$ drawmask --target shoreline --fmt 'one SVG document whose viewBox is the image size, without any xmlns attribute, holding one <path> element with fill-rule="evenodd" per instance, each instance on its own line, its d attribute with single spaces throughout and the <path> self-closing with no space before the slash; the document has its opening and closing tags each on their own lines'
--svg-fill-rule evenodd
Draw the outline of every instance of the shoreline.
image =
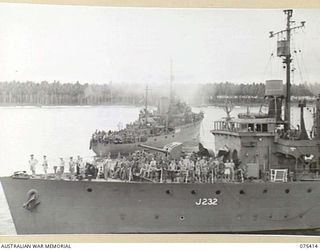
<svg viewBox="0 0 320 250">
<path fill-rule="evenodd" d="M 19 103 L 6 104 L 0 103 L 0 108 L 13 107 L 32 107 L 36 108 L 36 107 L 40 108 L 45 107 L 104 107 L 108 106 L 112 107 L 114 106 L 135 107 L 142 107 L 145 105 L 139 104 L 120 103 L 116 103 L 88 104 L 17 104 Z M 225 106 L 225 102 L 213 102 L 215 103 L 201 104 L 190 104 L 192 107 L 197 108 L 216 107 L 220 107 Z M 262 105 L 267 105 L 266 103 L 252 102 L 232 102 L 232 105 L 237 106 L 245 106 L 258 107 Z M 300 100 L 295 100 L 290 102 L 293 104 L 298 104 Z M 309 104 L 313 104 L 316 102 L 312 100 L 307 100 L 308 105 Z M 150 107 L 154 107 L 157 105 L 150 105 Z"/>
<path fill-rule="evenodd" d="M 36 108 L 49 107 L 103 107 L 108 106 L 112 107 L 116 106 L 133 107 L 141 107 L 144 105 L 137 105 L 131 104 L 120 103 L 116 104 L 55 104 L 57 105 L 49 104 L 41 104 L 37 105 L 33 104 L 0 104 L 0 108 L 13 107 L 32 107 Z"/>
</svg>

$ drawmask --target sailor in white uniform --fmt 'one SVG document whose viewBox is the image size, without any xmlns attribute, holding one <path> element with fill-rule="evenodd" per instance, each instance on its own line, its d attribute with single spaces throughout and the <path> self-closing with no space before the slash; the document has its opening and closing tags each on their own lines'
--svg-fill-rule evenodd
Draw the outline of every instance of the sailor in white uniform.
<svg viewBox="0 0 320 250">
<path fill-rule="evenodd" d="M 29 162 L 30 169 L 32 173 L 32 176 L 35 176 L 36 172 L 36 165 L 38 164 L 38 160 L 34 158 L 34 156 L 35 155 L 31 154 Z"/>
<path fill-rule="evenodd" d="M 42 164 L 45 175 L 45 179 L 47 179 L 48 164 L 48 161 L 45 154 L 43 157 L 43 163 Z"/>
</svg>

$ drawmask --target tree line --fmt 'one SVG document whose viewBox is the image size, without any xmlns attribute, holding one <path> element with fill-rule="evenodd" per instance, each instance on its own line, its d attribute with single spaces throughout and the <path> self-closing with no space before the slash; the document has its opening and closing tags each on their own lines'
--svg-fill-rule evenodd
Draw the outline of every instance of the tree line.
<svg viewBox="0 0 320 250">
<path fill-rule="evenodd" d="M 28 81 L 26 82 L 12 81 L 10 82 L 0 82 L 0 105 L 93 105 L 116 104 L 143 105 L 145 101 L 145 85 L 141 84 L 112 83 L 106 84 L 82 84 L 78 82 L 74 83 L 60 83 L 58 80 L 51 83 L 44 81 L 39 83 Z M 244 100 L 254 101 L 264 97 L 265 88 L 265 84 L 261 83 L 241 84 L 236 84 L 227 82 L 221 83 L 211 83 L 194 85 L 174 84 L 175 94 L 186 100 L 192 104 L 208 104 L 221 101 L 222 97 L 230 97 L 237 98 L 240 102 Z M 309 96 L 311 97 L 320 92 L 319 84 L 301 84 L 299 85 L 292 85 L 292 95 L 297 97 L 302 96 Z M 164 96 L 168 95 L 168 89 L 160 85 L 152 85 L 148 95 L 148 104 L 155 105 L 160 96 Z"/>
<path fill-rule="evenodd" d="M 0 104 L 36 105 L 91 105 L 108 104 L 119 103 L 136 104 L 141 101 L 141 94 L 136 91 L 127 92 L 131 88 L 127 88 L 124 84 L 120 86 L 114 86 L 111 84 L 105 84 L 101 85 L 95 84 L 80 84 L 79 82 L 73 83 L 61 83 L 57 81 L 50 83 L 44 81 L 40 83 L 30 82 L 21 82 L 14 81 L 10 82 L 0 82 Z"/>
<path fill-rule="evenodd" d="M 260 102 L 265 96 L 265 83 L 238 84 L 227 82 L 223 82 L 225 83 L 207 84 L 203 85 L 200 92 L 207 96 L 203 99 L 207 99 L 211 103 L 224 101 L 226 99 L 233 99 L 233 101 L 237 101 L 238 103 L 249 102 Z M 294 100 L 300 97 L 314 97 L 316 93 L 320 93 L 320 87 L 316 84 L 308 84 L 304 83 L 304 84 L 295 85 L 291 85 L 291 94 Z"/>
</svg>

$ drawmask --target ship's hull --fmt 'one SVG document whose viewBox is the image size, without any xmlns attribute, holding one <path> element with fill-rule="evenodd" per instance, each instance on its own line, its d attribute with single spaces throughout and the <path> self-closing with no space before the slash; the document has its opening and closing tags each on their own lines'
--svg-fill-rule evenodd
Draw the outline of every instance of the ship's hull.
<svg viewBox="0 0 320 250">
<path fill-rule="evenodd" d="M 141 142 L 121 144 L 94 143 L 90 147 L 95 153 L 96 155 L 100 156 L 104 156 L 109 153 L 112 155 L 117 155 L 118 153 L 125 154 L 131 153 L 139 149 L 139 144 L 144 144 L 150 146 L 161 148 L 168 144 L 172 142 L 178 142 L 183 143 L 183 147 L 192 148 L 198 146 L 199 141 L 201 121 L 196 122 L 192 123 L 186 125 L 177 127 L 174 133 L 163 135 L 149 137 L 146 142 Z"/>
<path fill-rule="evenodd" d="M 320 228 L 320 193 L 320 182 L 262 183 L 227 183 L 205 184 L 176 184 L 81 181 L 43 180 L 31 179 L 25 180 L 2 177 L 1 181 L 13 220 L 18 234 L 95 234 L 118 233 L 217 233 L 254 232 L 284 230 L 307 230 Z M 32 211 L 23 208 L 23 204 L 27 199 L 27 192 L 32 189 L 38 191 L 40 204 Z M 199 199 L 203 199 L 200 205 Z"/>
</svg>

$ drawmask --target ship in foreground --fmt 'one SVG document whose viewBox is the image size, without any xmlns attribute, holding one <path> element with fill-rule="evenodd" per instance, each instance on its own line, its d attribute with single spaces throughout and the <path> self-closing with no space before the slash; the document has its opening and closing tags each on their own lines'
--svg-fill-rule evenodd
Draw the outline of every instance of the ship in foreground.
<svg viewBox="0 0 320 250">
<path fill-rule="evenodd" d="M 192 155 L 182 159 L 178 159 L 180 143 L 174 143 L 162 149 L 145 145 L 140 145 L 144 148 L 142 152 L 130 155 L 133 161 L 143 155 L 144 162 L 150 167 L 155 163 L 154 168 L 145 168 L 146 165 L 125 168 L 126 164 L 120 164 L 121 176 L 113 172 L 110 179 L 107 172 L 104 178 L 95 177 L 94 171 L 85 173 L 84 178 L 68 179 L 66 175 L 45 179 L 40 176 L 32 177 L 24 173 L 17 173 L 10 177 L 0 178 L 3 188 L 16 229 L 18 234 L 93 234 L 116 233 L 232 233 L 275 232 L 296 230 L 300 232 L 320 229 L 320 199 L 319 195 L 320 183 L 318 178 L 320 149 L 320 99 L 316 105 L 314 129 L 312 135 L 306 133 L 303 117 L 304 102 L 300 102 L 301 112 L 301 125 L 299 130 L 293 130 L 290 125 L 290 31 L 299 27 L 291 27 L 292 10 L 286 10 L 287 20 L 287 28 L 281 32 L 286 34 L 286 39 L 278 42 L 279 47 L 278 55 L 284 58 L 287 72 L 286 94 L 283 93 L 283 88 L 279 81 L 269 81 L 266 85 L 266 95 L 269 99 L 269 112 L 265 114 L 244 114 L 235 119 L 228 117 L 225 121 L 216 121 L 212 131 L 219 151 L 215 158 L 207 159 Z M 145 150 L 156 150 L 165 155 L 159 165 Z M 166 168 L 166 161 L 175 162 L 179 164 L 170 172 L 172 168 Z M 284 116 L 282 114 L 283 99 L 285 101 Z M 150 176 L 153 172 L 157 176 Z"/>
</svg>

